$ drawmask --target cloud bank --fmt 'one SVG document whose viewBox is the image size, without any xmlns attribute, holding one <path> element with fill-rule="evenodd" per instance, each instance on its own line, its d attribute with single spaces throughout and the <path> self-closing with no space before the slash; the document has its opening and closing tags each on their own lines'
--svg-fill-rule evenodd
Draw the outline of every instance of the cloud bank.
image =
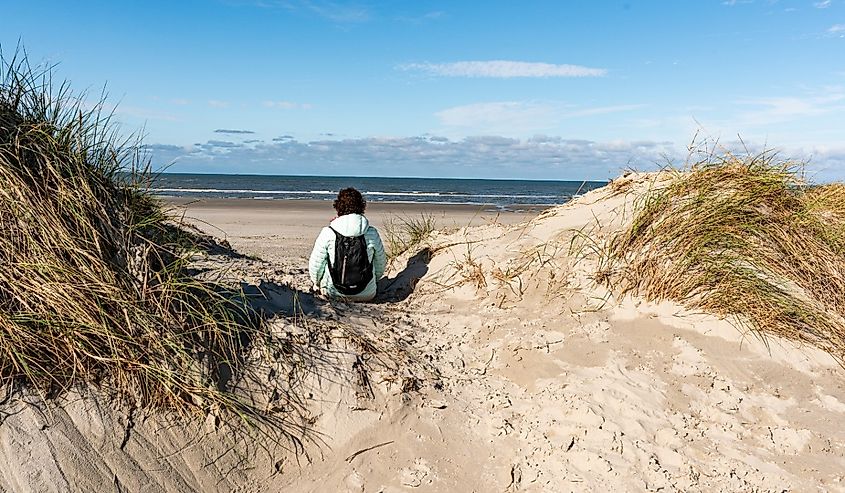
<svg viewBox="0 0 845 493">
<path fill-rule="evenodd" d="M 515 178 L 548 179 L 603 179 L 615 176 L 628 166 L 652 169 L 677 152 L 671 142 L 597 142 L 540 135 L 527 139 L 516 139 L 498 136 L 479 136 L 453 140 L 445 137 L 427 135 L 411 137 L 376 137 L 338 140 L 326 139 L 301 142 L 289 136 L 278 137 L 269 142 L 236 142 L 213 140 L 196 144 L 187 149 L 177 146 L 155 144 L 147 146 L 155 168 L 168 167 L 168 171 L 189 172 L 217 172 L 271 174 L 315 174 L 338 175 Z"/>
<path fill-rule="evenodd" d="M 471 137 L 455 140 L 440 136 L 425 135 L 410 137 L 376 137 L 336 140 L 326 139 L 303 142 L 289 136 L 278 137 L 270 141 L 237 142 L 213 140 L 185 147 L 163 144 L 146 145 L 155 168 L 166 168 L 172 172 L 325 175 L 514 178 L 534 179 L 601 180 L 618 176 L 624 169 L 653 170 L 670 163 L 681 167 L 689 156 L 685 144 L 662 141 L 594 141 L 539 135 L 524 140 L 492 135 Z M 821 181 L 840 178 L 845 165 L 845 147 L 781 149 L 781 156 L 808 161 L 808 174 L 814 179 Z M 742 155 L 745 149 L 755 152 L 763 149 L 761 144 L 738 142 L 721 142 L 719 147 Z"/>
</svg>

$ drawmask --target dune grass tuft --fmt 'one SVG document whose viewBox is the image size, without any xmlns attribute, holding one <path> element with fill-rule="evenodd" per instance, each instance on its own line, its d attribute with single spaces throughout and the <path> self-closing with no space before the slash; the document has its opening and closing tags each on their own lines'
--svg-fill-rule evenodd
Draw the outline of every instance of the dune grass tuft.
<svg viewBox="0 0 845 493">
<path fill-rule="evenodd" d="M 778 160 L 774 154 L 767 153 L 741 158 L 730 154 L 709 158 L 692 166 L 688 171 L 675 173 L 666 186 L 649 192 L 639 201 L 633 222 L 607 244 L 607 270 L 599 274 L 624 292 L 638 293 L 652 300 L 670 299 L 732 319 L 762 338 L 775 335 L 816 346 L 830 353 L 840 364 L 845 363 L 845 187 L 839 183 L 812 187 L 802 179 L 800 163 Z"/>
<path fill-rule="evenodd" d="M 74 388 L 94 385 L 135 407 L 172 410 L 182 415 L 203 414 L 212 410 L 233 413 L 247 422 L 274 420 L 256 404 L 231 392 L 231 385 L 248 363 L 249 351 L 265 343 L 259 323 L 242 295 L 189 276 L 187 252 L 192 248 L 192 237 L 174 225 L 160 204 L 144 190 L 150 176 L 138 144 L 119 138 L 100 104 L 89 110 L 64 84 L 53 87 L 50 69 L 32 68 L 22 55 L 0 60 L 0 291 L 0 385 L 34 389 L 49 399 Z M 253 353 L 273 353 L 263 346 Z"/>
<path fill-rule="evenodd" d="M 416 217 L 410 217 L 396 216 L 387 221 L 384 228 L 384 239 L 388 257 L 393 259 L 415 248 L 421 247 L 436 229 L 436 219 L 432 215 L 423 213 Z"/>
</svg>

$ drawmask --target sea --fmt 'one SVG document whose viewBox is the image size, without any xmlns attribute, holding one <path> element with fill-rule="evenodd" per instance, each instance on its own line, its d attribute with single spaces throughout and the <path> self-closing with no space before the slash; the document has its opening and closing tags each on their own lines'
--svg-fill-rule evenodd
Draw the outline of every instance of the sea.
<svg viewBox="0 0 845 493">
<path fill-rule="evenodd" d="M 368 202 L 452 204 L 487 205 L 506 210 L 525 206 L 549 206 L 562 204 L 583 193 L 605 185 L 607 181 L 567 181 L 533 180 L 422 178 L 299 176 L 163 173 L 156 176 L 151 189 L 156 195 L 169 197 L 240 198 L 260 200 L 333 200 L 341 188 L 353 187 L 362 192 Z"/>
</svg>

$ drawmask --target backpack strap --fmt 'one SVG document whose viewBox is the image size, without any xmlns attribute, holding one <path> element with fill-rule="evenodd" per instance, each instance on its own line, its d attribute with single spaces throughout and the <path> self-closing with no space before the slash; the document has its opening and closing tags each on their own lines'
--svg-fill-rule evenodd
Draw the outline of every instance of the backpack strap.
<svg viewBox="0 0 845 493">
<path fill-rule="evenodd" d="M 335 238 L 336 242 L 341 238 L 345 236 L 341 234 L 337 231 L 330 225 L 327 227 L 335 234 Z M 327 259 L 328 265 L 331 270 L 332 268 L 331 260 L 331 256 L 330 255 Z"/>
</svg>

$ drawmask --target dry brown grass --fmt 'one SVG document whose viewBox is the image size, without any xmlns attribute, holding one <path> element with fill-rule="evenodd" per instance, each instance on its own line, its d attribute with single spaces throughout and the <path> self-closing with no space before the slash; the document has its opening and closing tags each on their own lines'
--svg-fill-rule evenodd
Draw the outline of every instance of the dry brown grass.
<svg viewBox="0 0 845 493">
<path fill-rule="evenodd" d="M 463 262 L 459 264 L 460 272 L 463 282 L 473 285 L 477 290 L 481 290 L 487 288 L 487 281 L 481 263 L 474 258 L 471 252 L 469 252 L 463 257 Z"/>
<path fill-rule="evenodd" d="M 136 143 L 119 139 L 108 119 L 97 108 L 86 111 L 78 96 L 69 92 L 67 85 L 52 87 L 49 70 L 34 69 L 18 55 L 9 60 L 0 58 L 0 294 L 0 386 L 34 389 L 48 399 L 73 388 L 94 385 L 132 406 L 157 410 L 169 409 L 183 415 L 203 415 L 212 410 L 237 416 L 236 422 L 263 422 L 287 427 L 289 414 L 271 413 L 231 389 L 257 365 L 255 359 L 286 358 L 294 350 L 271 337 L 240 294 L 191 277 L 187 265 L 193 239 L 169 220 L 159 203 L 142 188 L 150 176 Z M 275 408 L 297 409 L 294 397 L 282 396 Z"/>
<path fill-rule="evenodd" d="M 609 242 L 603 254 L 607 260 L 598 276 L 623 292 L 632 292 L 653 300 L 670 299 L 732 319 L 762 337 L 774 335 L 814 345 L 828 352 L 841 363 L 845 361 L 845 186 L 838 184 L 813 187 L 801 180 L 801 163 L 778 161 L 773 154 L 764 153 L 744 158 L 727 155 L 697 163 L 687 172 L 677 174 L 666 187 L 648 193 L 639 201 L 633 222 Z"/>
</svg>

